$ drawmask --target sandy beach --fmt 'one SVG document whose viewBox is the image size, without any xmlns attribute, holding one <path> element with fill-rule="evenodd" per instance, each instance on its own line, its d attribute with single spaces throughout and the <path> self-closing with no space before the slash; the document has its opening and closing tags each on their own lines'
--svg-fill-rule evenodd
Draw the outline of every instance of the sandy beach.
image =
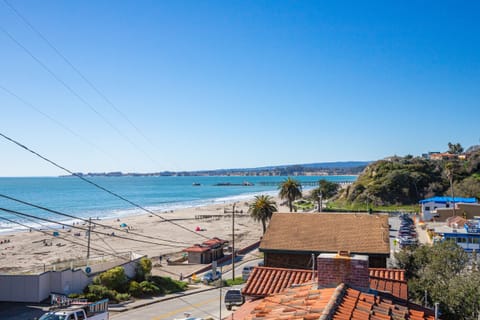
<svg viewBox="0 0 480 320">
<path fill-rule="evenodd" d="M 148 256 L 156 259 L 160 256 L 168 257 L 174 259 L 182 256 L 182 249 L 204 241 L 208 238 L 216 237 L 230 241 L 232 237 L 232 224 L 231 213 L 234 203 L 222 203 L 198 207 L 194 207 L 165 212 L 155 212 L 171 223 L 151 214 L 145 214 L 106 220 L 92 220 L 93 231 L 90 238 L 91 243 L 90 255 L 91 259 L 104 259 L 110 255 L 119 257 L 130 252 Z M 57 264 L 57 269 L 70 263 L 74 260 L 75 265 L 83 265 L 87 254 L 87 223 L 81 222 L 72 227 L 66 227 L 58 229 L 52 229 L 42 228 L 42 232 L 35 230 L 0 235 L 0 273 L 34 273 L 52 269 L 53 265 Z M 235 203 L 235 245 L 237 249 L 259 240 L 262 234 L 261 223 L 253 221 L 248 214 L 248 204 L 252 199 Z M 280 206 L 281 201 L 276 197 L 277 206 L 280 212 L 288 211 L 287 206 Z M 98 223 L 117 228 L 117 230 L 93 224 Z M 131 241 L 125 238 L 141 240 L 146 242 Z M 182 225 L 185 229 L 173 224 Z"/>
</svg>

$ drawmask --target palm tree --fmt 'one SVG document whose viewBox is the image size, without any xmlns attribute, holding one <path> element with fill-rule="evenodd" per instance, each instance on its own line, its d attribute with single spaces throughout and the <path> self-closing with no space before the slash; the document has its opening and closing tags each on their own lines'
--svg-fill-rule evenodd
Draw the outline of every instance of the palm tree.
<svg viewBox="0 0 480 320">
<path fill-rule="evenodd" d="M 318 205 L 318 211 L 321 212 L 322 210 L 322 201 L 323 199 L 327 199 L 332 197 L 338 192 L 339 186 L 337 183 L 331 182 L 324 179 L 323 179 L 319 181 L 319 187 L 313 190 L 310 197 L 315 201 L 317 201 Z"/>
<path fill-rule="evenodd" d="M 266 224 L 271 218 L 274 212 L 278 211 L 277 210 L 276 204 L 272 197 L 264 195 L 255 196 L 255 201 L 249 205 L 249 212 L 252 218 L 256 221 L 262 221 L 263 233 L 265 233 L 266 229 Z"/>
<path fill-rule="evenodd" d="M 300 182 L 289 177 L 279 186 L 280 192 L 279 190 L 279 195 L 281 199 L 287 199 L 290 211 L 291 213 L 293 209 L 293 202 L 297 199 L 302 197 L 302 188 Z"/>
</svg>

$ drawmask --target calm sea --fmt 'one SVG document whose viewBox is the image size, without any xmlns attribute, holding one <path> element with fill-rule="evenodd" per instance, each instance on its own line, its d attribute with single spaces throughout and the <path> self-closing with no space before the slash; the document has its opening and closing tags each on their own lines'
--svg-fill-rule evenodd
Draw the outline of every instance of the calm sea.
<svg viewBox="0 0 480 320">
<path fill-rule="evenodd" d="M 160 211 L 166 211 L 189 207 L 247 199 L 258 194 L 265 194 L 275 195 L 278 191 L 276 186 L 262 186 L 258 182 L 275 182 L 283 180 L 287 177 L 216 177 L 89 177 L 88 179 L 148 209 Z M 0 193 L 15 198 L 51 209 L 84 218 L 109 218 L 139 214 L 144 212 L 121 200 L 75 177 L 36 177 L 34 178 L 0 178 Z M 0 197 L 0 207 L 54 220 L 71 222 L 72 219 L 67 218 L 11 201 Z M 321 179 L 332 181 L 354 181 L 356 176 L 299 176 L 294 178 L 300 181 L 317 181 Z M 35 228 L 52 225 L 46 222 L 39 224 L 33 220 L 0 211 L 0 216 Z M 0 219 L 0 232 L 7 232 L 24 228 L 19 225 L 10 223 Z M 245 181 L 251 182 L 254 186 L 215 186 L 215 184 L 224 183 L 240 184 Z M 193 183 L 199 183 L 201 186 L 194 186 Z"/>
</svg>

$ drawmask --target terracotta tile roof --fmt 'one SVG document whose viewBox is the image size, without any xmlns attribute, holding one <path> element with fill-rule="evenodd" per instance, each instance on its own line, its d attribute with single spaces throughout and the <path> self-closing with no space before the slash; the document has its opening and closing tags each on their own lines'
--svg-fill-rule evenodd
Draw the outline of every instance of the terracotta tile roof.
<svg viewBox="0 0 480 320">
<path fill-rule="evenodd" d="M 401 269 L 397 269 L 375 268 L 369 268 L 369 275 L 370 277 L 381 278 L 387 280 L 391 280 L 406 281 L 405 276 L 405 270 Z"/>
<path fill-rule="evenodd" d="M 216 237 L 209 239 L 203 242 L 204 245 L 213 246 L 217 245 L 218 244 L 224 244 L 229 242 L 227 240 L 223 240 Z"/>
<path fill-rule="evenodd" d="M 273 268 L 269 267 L 255 267 L 250 274 L 246 284 L 242 290 L 244 295 L 259 297 L 264 297 L 270 294 L 278 293 L 286 288 L 290 287 L 294 284 L 303 284 L 312 280 L 312 270 L 296 269 Z"/>
<path fill-rule="evenodd" d="M 319 319 L 324 313 L 329 311 L 332 300 L 341 293 L 341 289 L 335 288 L 328 288 L 318 289 L 310 284 L 306 285 L 300 286 L 285 289 L 281 292 L 258 301 L 252 306 L 252 304 L 240 308 L 234 315 L 234 319 L 260 319 L 264 320 L 275 319 Z"/>
<path fill-rule="evenodd" d="M 196 245 L 193 246 L 182 250 L 184 252 L 205 252 L 210 250 L 210 247 L 208 246 L 204 246 L 196 244 Z"/>
<path fill-rule="evenodd" d="M 250 274 L 246 284 L 242 291 L 244 295 L 255 297 L 264 297 L 268 295 L 277 293 L 295 284 L 302 284 L 312 281 L 312 273 L 310 270 L 277 268 L 265 267 L 255 267 Z M 369 268 L 370 278 L 370 288 L 373 290 L 390 294 L 394 297 L 406 300 L 408 299 L 408 285 L 405 279 L 405 270 L 399 269 Z"/>
<path fill-rule="evenodd" d="M 383 319 L 392 320 L 399 319 L 422 320 L 434 320 L 433 312 L 424 308 L 405 302 L 404 304 L 349 288 L 342 284 L 335 288 L 327 288 L 317 289 L 315 285 L 309 284 L 285 289 L 281 292 L 253 302 L 246 303 L 232 315 L 234 319 L 246 319 L 251 320 L 255 319 L 270 320 L 276 319 L 283 320 L 305 319 L 309 320 L 318 319 L 331 319 L 336 320 L 351 319 L 368 320 Z"/>
<path fill-rule="evenodd" d="M 463 228 L 467 220 L 462 217 L 458 216 L 454 216 L 446 219 L 447 224 L 449 227 L 453 227 L 454 226 L 458 228 Z"/>
<path fill-rule="evenodd" d="M 229 242 L 227 240 L 223 240 L 216 237 L 214 237 L 214 238 L 206 240 L 201 244 L 196 244 L 191 247 L 181 250 L 184 252 L 205 252 L 218 245 L 222 245 Z"/>
<path fill-rule="evenodd" d="M 296 213 L 274 213 L 260 245 L 260 251 L 286 251 L 329 252 L 348 251 L 352 253 L 390 254 L 389 231 L 388 216 L 384 215 L 352 214 Z"/>
<path fill-rule="evenodd" d="M 345 290 L 343 298 L 336 308 L 332 318 L 333 320 L 337 319 L 341 320 L 346 319 L 386 319 L 391 320 L 398 319 L 425 320 L 423 319 L 433 320 L 434 316 L 432 312 L 417 305 L 409 304 L 405 301 L 405 304 L 394 303 L 392 300 L 385 299 L 380 296 L 365 293 L 349 288 Z"/>
<path fill-rule="evenodd" d="M 369 268 L 369 274 L 370 278 L 369 280 L 371 289 L 380 292 L 384 292 L 389 294 L 393 297 L 399 298 L 403 300 L 408 300 L 408 286 L 407 282 L 405 278 L 405 270 L 400 269 Z"/>
</svg>

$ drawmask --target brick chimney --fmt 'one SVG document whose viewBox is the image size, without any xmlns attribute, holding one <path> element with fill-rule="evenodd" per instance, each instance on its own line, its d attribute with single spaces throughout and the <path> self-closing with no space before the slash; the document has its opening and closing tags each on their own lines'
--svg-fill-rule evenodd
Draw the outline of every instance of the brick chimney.
<svg viewBox="0 0 480 320">
<path fill-rule="evenodd" d="M 368 256 L 362 255 L 350 255 L 350 253 L 345 251 L 341 251 L 337 254 L 325 253 L 319 255 L 317 259 L 318 283 L 318 287 L 337 287 L 341 282 L 351 287 L 365 292 L 369 290 L 369 261 Z"/>
</svg>

